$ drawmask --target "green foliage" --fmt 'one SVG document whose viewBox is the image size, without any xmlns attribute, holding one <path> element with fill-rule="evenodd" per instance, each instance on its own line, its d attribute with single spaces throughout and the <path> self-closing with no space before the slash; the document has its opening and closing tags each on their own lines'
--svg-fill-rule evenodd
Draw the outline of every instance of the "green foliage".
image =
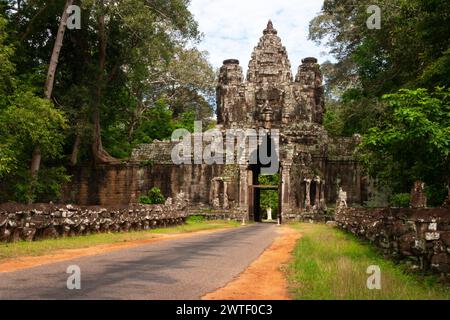
<svg viewBox="0 0 450 320">
<path fill-rule="evenodd" d="M 358 1 L 357 6 L 353 0 L 325 0 L 320 14 L 311 21 L 309 38 L 319 43 L 326 43 L 330 49 L 330 53 L 337 59 L 336 63 L 327 62 L 323 63 L 327 96 L 326 107 L 329 111 L 325 116 L 325 125 L 331 135 L 342 135 L 349 136 L 355 133 L 367 133 L 370 128 L 377 125 L 384 112 L 383 105 L 378 102 L 382 95 L 392 93 L 402 88 L 412 88 L 423 87 L 434 90 L 436 86 L 450 87 L 450 81 L 450 37 L 450 7 L 448 3 L 436 0 L 427 1 L 419 0 L 404 1 L 400 0 L 379 0 L 375 2 L 368 0 Z M 371 30 L 367 28 L 366 21 L 370 14 L 366 12 L 367 6 L 376 4 L 382 9 L 381 30 Z"/>
<path fill-rule="evenodd" d="M 278 197 L 279 195 L 278 190 L 266 190 L 262 189 L 260 192 L 260 206 L 263 211 L 263 214 L 265 214 L 267 209 L 270 208 L 272 209 L 272 217 L 275 218 L 277 217 L 279 201 Z M 280 181 L 280 177 L 279 173 L 274 175 L 263 175 L 259 176 L 259 184 L 264 185 L 271 185 L 278 186 Z"/>
<path fill-rule="evenodd" d="M 15 169 L 15 162 L 14 151 L 10 144 L 5 143 L 1 143 L 0 146 L 0 178 L 5 175 L 10 173 L 11 171 Z"/>
<path fill-rule="evenodd" d="M 372 127 L 381 121 L 381 118 L 385 111 L 385 106 L 376 98 L 365 97 L 362 91 L 357 89 L 349 89 L 343 93 L 339 101 L 328 100 L 327 105 L 327 109 L 324 116 L 324 126 L 331 136 L 351 136 L 356 133 L 365 133 Z"/>
<path fill-rule="evenodd" d="M 374 3 L 369 0 L 361 0 L 356 7 L 353 0 L 325 0 L 321 13 L 310 22 L 310 39 L 319 42 L 325 42 L 336 59 L 336 63 L 327 62 L 322 65 L 326 82 L 326 112 L 323 123 L 331 136 L 350 135 L 357 133 L 365 134 L 359 156 L 370 173 L 394 193 L 408 192 L 414 180 L 421 179 L 427 183 L 430 203 L 436 205 L 443 200 L 449 181 L 449 122 L 448 91 L 436 88 L 450 88 L 450 7 L 446 1 L 433 0 L 427 1 L 379 0 Z M 369 30 L 365 23 L 369 15 L 365 10 L 372 4 L 378 5 L 382 10 L 381 30 Z"/>
<path fill-rule="evenodd" d="M 331 136 L 335 137 L 340 136 L 343 134 L 344 122 L 340 113 L 339 110 L 334 110 L 330 108 L 328 108 L 325 113 L 324 116 L 323 123 L 324 127 Z"/>
<path fill-rule="evenodd" d="M 148 195 L 152 204 L 162 204 L 165 202 L 165 198 L 161 192 L 160 188 L 154 187 L 148 192 Z"/>
<path fill-rule="evenodd" d="M 279 185 L 280 181 L 280 176 L 279 174 L 276 174 L 272 175 L 260 175 L 258 179 L 259 180 L 259 184 L 264 185 L 275 185 L 273 186 Z"/>
<path fill-rule="evenodd" d="M 142 195 L 144 196 L 140 196 L 139 199 L 139 203 L 142 204 L 151 204 L 151 201 L 147 195 Z"/>
<path fill-rule="evenodd" d="M 33 179 L 28 171 L 19 171 L 17 183 L 13 184 L 13 199 L 19 202 L 28 203 L 32 203 L 38 200 L 41 202 L 45 202 L 54 201 L 60 199 L 63 184 L 69 182 L 71 178 L 64 167 L 57 167 L 45 168 L 45 167 L 40 170 L 38 179 Z"/>
<path fill-rule="evenodd" d="M 448 82 L 450 78 L 450 48 L 448 48 L 443 54 L 442 56 L 432 61 L 430 65 L 425 68 L 422 74 L 417 81 L 420 86 L 424 86 L 431 89 L 435 86 L 448 86 L 449 84 Z"/>
<path fill-rule="evenodd" d="M 262 213 L 265 217 L 268 208 L 272 208 L 272 219 L 276 219 L 278 215 L 278 198 L 279 194 L 277 190 L 261 190 L 260 195 L 260 206 L 263 211 Z"/>
<path fill-rule="evenodd" d="M 43 168 L 43 172 L 59 172 L 59 174 L 39 174 L 39 181 L 32 182 L 29 172 L 29 163 L 35 144 L 40 146 L 44 161 L 54 161 L 60 159 L 65 137 L 64 131 L 67 127 L 67 122 L 63 113 L 55 108 L 50 101 L 37 97 L 31 91 L 18 92 L 10 98 L 11 104 L 7 107 L 0 111 L 0 144 L 1 148 L 0 155 L 0 176 L 4 177 L 5 188 L 3 195 L 15 195 L 2 200 L 12 200 L 29 202 L 39 199 L 39 195 L 52 195 L 59 198 L 59 190 L 55 183 L 67 181 L 67 177 L 59 166 L 52 168 Z"/>
<path fill-rule="evenodd" d="M 435 92 L 430 93 L 425 89 L 409 90 L 405 89 L 396 94 L 390 94 L 382 97 L 388 106 L 386 114 L 381 122 L 370 130 L 363 138 L 358 154 L 363 164 L 368 170 L 370 174 L 393 187 L 394 192 L 409 192 L 414 180 L 421 180 L 433 188 L 442 188 L 449 183 L 450 179 L 450 91 L 437 88 Z"/>
<path fill-rule="evenodd" d="M 138 129 L 136 130 L 134 144 L 143 143 L 150 143 L 154 140 L 164 140 L 170 138 L 172 133 L 175 128 L 175 124 L 172 118 L 172 112 L 162 100 L 158 100 L 156 104 L 145 113 L 144 117 L 145 117 Z"/>
<path fill-rule="evenodd" d="M 11 44 L 7 43 L 6 31 L 8 26 L 5 19 L 0 17 L 0 58 L 2 62 L 0 66 L 0 175 L 1 179 L 0 201 L 14 200 L 23 202 L 46 201 L 57 200 L 61 195 L 61 185 L 70 179 L 65 170 L 58 162 L 62 157 L 64 143 L 68 126 L 66 115 L 60 110 L 54 107 L 51 101 L 41 98 L 37 92 L 42 92 L 42 88 L 37 89 L 33 84 L 38 76 L 23 74 L 19 77 L 16 73 L 16 69 L 12 60 L 16 57 L 16 48 Z M 36 145 L 40 147 L 42 158 L 41 170 L 37 179 L 31 179 L 29 165 L 33 150 Z"/>
<path fill-rule="evenodd" d="M 36 145 L 40 146 L 43 153 L 49 158 L 57 158 L 61 153 L 65 136 L 64 131 L 67 127 L 67 121 L 64 115 L 61 111 L 56 109 L 50 101 L 38 97 L 29 91 L 18 91 L 15 95 L 11 97 L 11 105 L 4 109 L 0 115 L 0 130 L 2 137 L 6 140 L 13 140 L 14 148 L 25 151 L 25 149 Z"/>
<path fill-rule="evenodd" d="M 425 191 L 427 198 L 427 206 L 436 207 L 438 207 L 442 205 L 448 194 L 448 191 L 446 183 L 441 183 L 443 184 L 439 184 L 427 185 L 425 187 Z"/>
<path fill-rule="evenodd" d="M 195 113 L 193 111 L 189 111 L 181 114 L 181 115 L 177 120 L 174 127 L 177 129 L 186 129 L 190 132 L 194 132 L 194 123 L 196 119 Z"/>
<path fill-rule="evenodd" d="M 82 28 L 78 30 L 66 30 L 55 77 L 55 84 L 51 101 L 42 99 L 48 67 L 65 1 L 39 1 L 20 1 L 20 6 L 12 1 L 0 1 L 0 201 L 17 200 L 26 202 L 35 201 L 46 201 L 52 197 L 57 197 L 60 192 L 56 184 L 66 182 L 67 176 L 61 170 L 73 153 L 79 162 L 91 163 L 93 159 L 92 146 L 94 140 L 93 110 L 98 108 L 100 112 L 101 136 L 103 146 L 111 155 L 121 159 L 128 158 L 134 145 L 169 138 L 173 130 L 181 127 L 192 128 L 194 119 L 209 119 L 212 109 L 210 99 L 214 95 L 215 72 L 207 60 L 207 54 L 188 44 L 201 40 L 197 24 L 188 8 L 189 2 L 184 0 L 161 0 L 151 1 L 131 0 L 119 1 L 112 5 L 107 5 L 95 0 L 82 1 Z M 29 169 L 34 146 L 39 146 L 42 153 L 41 169 L 47 174 L 39 174 L 38 181 L 30 180 Z M 101 78 L 99 60 L 101 55 L 99 41 L 103 36 L 106 41 L 106 56 Z M 103 34 L 98 22 L 100 16 L 105 16 L 105 29 Z"/>
<path fill-rule="evenodd" d="M 139 203 L 144 204 L 164 204 L 165 202 L 165 198 L 162 193 L 160 189 L 156 187 L 154 187 L 148 191 L 147 195 L 141 196 L 139 199 Z"/>
<path fill-rule="evenodd" d="M 393 207 L 401 208 L 405 208 L 409 207 L 410 201 L 410 194 L 408 193 L 399 193 L 391 196 L 390 201 L 390 206 Z"/>
<path fill-rule="evenodd" d="M 205 217 L 201 215 L 191 215 L 193 216 L 189 216 L 186 220 L 187 223 L 201 223 L 205 222 Z"/>
<path fill-rule="evenodd" d="M 11 60 L 14 53 L 14 49 L 12 45 L 6 44 L 7 32 L 6 28 L 7 24 L 7 20 L 0 16 L 0 72 L 0 108 L 5 105 L 6 101 L 5 96 L 11 89 L 13 85 L 13 74 L 15 70 L 15 66 Z"/>
<path fill-rule="evenodd" d="M 449 47 L 450 41 L 448 35 L 450 31 L 449 10 L 448 3 L 435 0 L 430 1 L 416 0 L 407 1 L 399 0 L 379 0 L 374 3 L 369 0 L 361 0 L 356 7 L 353 0 L 325 0 L 322 12 L 310 22 L 310 39 L 319 42 L 325 42 L 330 48 L 331 53 L 337 58 L 335 74 L 341 83 L 345 82 L 352 87 L 360 88 L 369 96 L 379 96 L 385 93 L 393 92 L 408 84 L 413 84 L 434 61 L 442 56 Z M 377 4 L 382 10 L 382 27 L 378 30 L 371 30 L 367 28 L 366 21 L 370 14 L 366 12 L 367 6 Z M 444 79 L 445 85 L 449 85 L 448 78 Z M 432 88 L 439 83 L 430 83 Z M 346 75 L 345 79 L 337 75 Z"/>
</svg>

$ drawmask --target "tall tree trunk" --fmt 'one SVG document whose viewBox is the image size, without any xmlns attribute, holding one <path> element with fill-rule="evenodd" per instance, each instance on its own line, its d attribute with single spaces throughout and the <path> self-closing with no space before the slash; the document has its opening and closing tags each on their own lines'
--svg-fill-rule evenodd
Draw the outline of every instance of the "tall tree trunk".
<svg viewBox="0 0 450 320">
<path fill-rule="evenodd" d="M 73 0 L 67 0 L 64 9 L 61 19 L 53 49 L 46 80 L 45 85 L 44 94 L 46 99 L 51 99 L 53 89 L 56 70 L 58 64 L 59 56 L 63 43 L 64 34 L 66 29 L 67 22 L 68 16 L 67 9 L 73 2 Z M 31 174 L 34 179 L 36 179 L 38 175 L 42 158 L 41 151 L 39 144 L 34 147 L 31 163 Z"/>
<path fill-rule="evenodd" d="M 131 143 L 133 139 L 133 135 L 136 128 L 139 124 L 139 119 L 141 114 L 144 107 L 142 102 L 141 101 L 140 95 L 135 95 L 138 96 L 139 96 L 137 103 L 136 110 L 135 109 L 131 115 L 131 119 L 130 124 L 128 131 L 128 142 Z"/>
<path fill-rule="evenodd" d="M 67 0 L 65 5 L 63 15 L 62 13 L 60 24 L 58 30 L 56 40 L 53 49 L 46 80 L 45 87 L 45 97 L 50 100 L 52 95 L 53 89 L 56 70 L 58 64 L 60 52 L 63 45 L 63 40 L 67 24 L 68 15 L 67 10 L 68 7 L 73 4 L 73 0 Z"/>
<path fill-rule="evenodd" d="M 19 0 L 17 2 L 17 14 L 16 19 L 17 23 L 20 23 L 21 17 L 22 8 L 21 3 L 23 1 Z"/>
<path fill-rule="evenodd" d="M 70 160 L 70 164 L 71 166 L 75 166 L 77 163 L 79 150 L 81 142 L 81 135 L 77 133 L 76 136 L 75 141 L 73 146 Z"/>
<path fill-rule="evenodd" d="M 97 80 L 97 84 L 96 97 L 93 107 L 93 143 L 92 148 L 93 150 L 94 160 L 97 164 L 114 162 L 116 159 L 109 155 L 103 148 L 101 135 L 100 114 L 100 108 L 102 101 L 102 88 L 104 84 L 104 74 L 106 55 L 106 48 L 107 42 L 105 28 L 105 17 L 102 12 L 98 19 L 99 45 L 99 72 Z M 103 1 L 99 1 L 100 10 L 103 10 Z"/>
<path fill-rule="evenodd" d="M 32 157 L 31 166 L 31 174 L 34 179 L 36 179 L 37 178 L 40 166 L 41 158 L 41 150 L 39 146 L 36 146 L 34 149 Z"/>
</svg>

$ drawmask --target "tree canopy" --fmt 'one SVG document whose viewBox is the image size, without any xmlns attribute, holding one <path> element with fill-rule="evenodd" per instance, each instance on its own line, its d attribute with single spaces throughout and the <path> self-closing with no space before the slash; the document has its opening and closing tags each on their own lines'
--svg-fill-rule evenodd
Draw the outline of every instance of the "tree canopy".
<svg viewBox="0 0 450 320">
<path fill-rule="evenodd" d="M 322 68 L 326 79 L 327 109 L 323 123 L 332 136 L 349 136 L 355 133 L 363 134 L 363 145 L 359 150 L 365 166 L 372 176 L 391 186 L 393 191 L 399 193 L 408 192 L 414 179 L 421 179 L 427 182 L 433 202 L 441 201 L 448 182 L 448 90 L 450 83 L 450 1 L 430 0 L 325 0 L 320 14 L 310 22 L 310 39 L 327 45 L 336 61 L 326 61 Z M 369 29 L 366 23 L 371 14 L 366 9 L 371 5 L 377 5 L 381 10 L 381 29 Z"/>
<path fill-rule="evenodd" d="M 136 144 L 169 138 L 173 128 L 184 127 L 191 128 L 195 118 L 211 122 L 213 108 L 211 102 L 215 85 L 215 71 L 208 61 L 207 53 L 197 50 L 196 45 L 201 39 L 197 23 L 188 8 L 189 0 L 123 0 L 119 1 L 91 0 L 82 1 L 54 0 L 24 0 L 20 1 L 0 0 L 0 140 L 0 200 L 39 201 L 58 199 L 62 184 L 69 179 L 66 168 L 71 165 L 120 161 L 127 158 Z M 70 4 L 81 6 L 81 29 L 68 29 L 62 23 L 64 9 Z M 55 70 L 50 96 L 47 97 L 49 69 Z M 58 30 L 65 30 L 62 41 L 57 41 Z M 34 167 L 42 172 L 32 171 L 35 160 L 40 164 Z"/>
<path fill-rule="evenodd" d="M 430 192 L 432 196 L 432 201 L 441 200 L 445 195 L 446 187 L 450 181 L 450 90 L 438 89 L 430 94 L 426 89 L 407 90 L 402 88 L 398 93 L 385 95 L 382 99 L 387 103 L 387 108 L 380 125 L 372 128 L 364 136 L 363 141 L 359 148 L 359 156 L 371 175 L 379 177 L 388 182 L 397 190 L 407 190 L 417 180 L 423 181 L 432 188 Z"/>
</svg>

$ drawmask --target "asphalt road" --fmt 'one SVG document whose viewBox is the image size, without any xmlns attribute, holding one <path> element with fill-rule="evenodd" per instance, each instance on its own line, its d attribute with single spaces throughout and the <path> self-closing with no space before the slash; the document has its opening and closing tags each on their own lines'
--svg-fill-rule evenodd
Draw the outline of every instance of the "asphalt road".
<svg viewBox="0 0 450 320">
<path fill-rule="evenodd" d="M 60 262 L 9 273 L 0 273 L 0 299 L 156 299 L 198 299 L 205 294 L 222 287 L 240 273 L 268 247 L 277 235 L 276 226 L 272 224 L 256 224 L 247 227 L 227 230 L 209 234 L 199 235 L 184 239 L 166 240 L 129 249 L 125 249 L 103 254 Z M 67 280 L 70 275 L 65 272 L 70 265 L 78 265 L 81 272 L 81 290 L 67 290 Z"/>
</svg>

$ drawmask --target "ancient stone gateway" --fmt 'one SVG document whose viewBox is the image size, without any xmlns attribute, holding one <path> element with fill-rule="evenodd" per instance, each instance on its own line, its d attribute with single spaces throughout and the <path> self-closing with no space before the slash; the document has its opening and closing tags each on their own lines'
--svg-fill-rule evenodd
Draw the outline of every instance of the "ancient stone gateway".
<svg viewBox="0 0 450 320">
<path fill-rule="evenodd" d="M 358 141 L 347 139 L 333 141 L 329 139 L 322 125 L 324 111 L 324 94 L 320 69 L 315 58 L 304 58 L 294 79 L 291 71 L 291 67 L 286 50 L 270 20 L 252 54 L 245 81 L 239 62 L 233 59 L 225 60 L 220 72 L 217 92 L 218 124 L 223 128 L 275 128 L 280 130 L 280 170 L 281 180 L 279 188 L 281 215 L 285 220 L 295 218 L 300 214 L 325 211 L 327 202 L 332 202 L 336 196 L 338 188 L 343 186 L 349 191 L 352 202 L 361 202 L 365 193 L 358 166 L 350 156 L 354 145 Z M 247 210 L 249 217 L 258 219 L 258 183 L 257 177 L 259 168 L 241 167 L 239 172 L 240 180 L 240 207 Z"/>
<path fill-rule="evenodd" d="M 323 212 L 329 204 L 335 204 L 340 187 L 347 192 L 347 203 L 362 203 L 367 197 L 366 178 L 361 175 L 360 167 L 352 156 L 354 148 L 358 142 L 358 137 L 331 139 L 322 125 L 324 111 L 324 92 L 320 68 L 315 58 L 304 58 L 294 78 L 286 50 L 270 20 L 252 54 L 246 78 L 237 59 L 225 60 L 220 70 L 217 89 L 217 128 L 223 132 L 231 128 L 250 129 L 279 129 L 279 165 L 280 186 L 259 186 L 258 177 L 263 166 L 243 163 L 235 164 L 214 164 L 194 163 L 175 165 L 171 159 L 171 151 L 176 143 L 165 141 L 136 147 L 130 162 L 119 166 L 106 166 L 94 168 L 83 168 L 78 171 L 70 188 L 72 192 L 67 198 L 82 204 L 120 204 L 136 202 L 140 194 L 155 186 L 159 187 L 167 197 L 172 197 L 182 191 L 188 196 L 192 210 L 207 212 L 222 212 L 224 216 L 260 220 L 259 199 L 259 189 L 264 188 L 278 189 L 282 220 L 297 219 L 303 216 Z"/>
</svg>

